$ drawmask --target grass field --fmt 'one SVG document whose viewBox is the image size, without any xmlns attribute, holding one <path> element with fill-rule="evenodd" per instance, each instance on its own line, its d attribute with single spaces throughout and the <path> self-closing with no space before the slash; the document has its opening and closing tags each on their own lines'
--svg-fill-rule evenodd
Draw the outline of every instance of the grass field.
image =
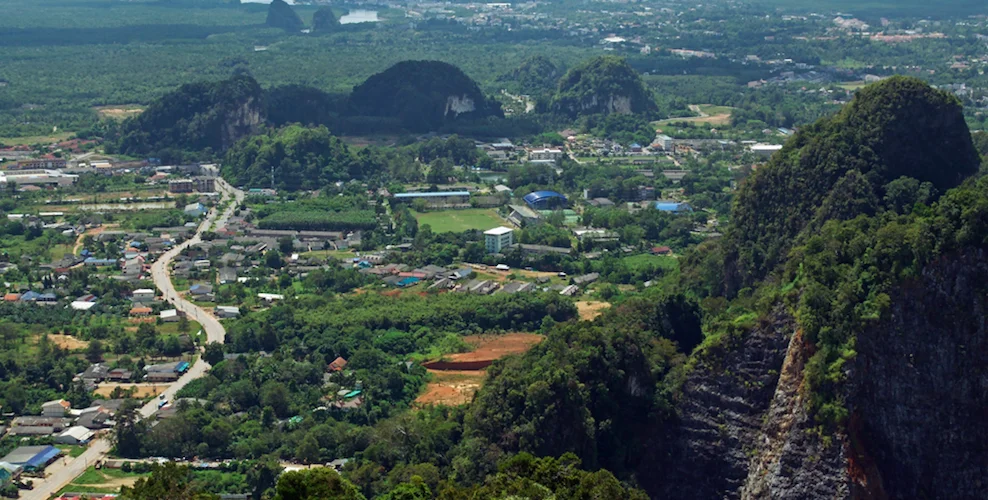
<svg viewBox="0 0 988 500">
<path fill-rule="evenodd" d="M 68 485 L 59 492 L 62 493 L 69 492 L 92 493 L 116 493 L 120 491 L 121 486 L 131 486 L 139 479 L 149 474 L 133 473 L 124 472 L 118 469 L 103 468 L 98 470 L 93 467 L 89 467 Z"/>
<path fill-rule="evenodd" d="M 649 265 L 661 267 L 666 270 L 670 270 L 678 268 L 679 264 L 676 258 L 668 256 L 643 254 L 623 258 L 623 262 L 631 268 L 636 269 Z"/>
<path fill-rule="evenodd" d="M 67 456 L 71 458 L 75 458 L 79 456 L 86 451 L 86 446 L 59 444 L 56 447 L 64 452 Z"/>
<path fill-rule="evenodd" d="M 4 137 L 0 137 L 0 143 L 8 146 L 41 144 L 45 145 L 66 140 L 73 134 L 70 132 L 65 132 L 63 133 L 54 133 L 50 135 L 40 136 L 31 136 L 11 138 Z"/>
<path fill-rule="evenodd" d="M 506 222 L 498 216 L 494 209 L 465 209 L 463 210 L 450 210 L 434 212 L 419 213 L 415 214 L 420 227 L 426 224 L 430 225 L 434 233 L 445 232 L 461 232 L 469 230 L 485 230 L 506 224 Z"/>
</svg>

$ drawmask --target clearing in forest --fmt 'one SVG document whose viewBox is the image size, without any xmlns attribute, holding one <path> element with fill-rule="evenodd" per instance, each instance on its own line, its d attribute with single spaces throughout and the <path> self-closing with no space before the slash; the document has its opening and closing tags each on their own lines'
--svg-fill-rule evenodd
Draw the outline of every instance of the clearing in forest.
<svg viewBox="0 0 988 500">
<path fill-rule="evenodd" d="M 108 106 L 100 106 L 94 108 L 100 117 L 118 120 L 121 120 L 141 114 L 145 109 L 139 105 L 110 105 Z"/>
<path fill-rule="evenodd" d="M 486 377 L 486 369 L 493 361 L 510 355 L 523 353 L 544 339 L 542 335 L 527 333 L 510 333 L 501 335 L 477 335 L 464 337 L 464 341 L 476 348 L 471 352 L 448 355 L 441 360 L 424 364 L 432 377 L 424 392 L 414 402 L 418 405 L 461 405 L 470 402 Z"/>
<path fill-rule="evenodd" d="M 98 395 L 104 397 L 110 397 L 114 389 L 118 387 L 122 390 L 126 391 L 132 388 L 136 388 L 134 393 L 131 397 L 138 399 L 142 399 L 148 397 L 154 397 L 168 389 L 169 384 L 133 383 L 102 383 L 94 392 Z"/>
<path fill-rule="evenodd" d="M 47 339 L 62 349 L 72 351 L 87 348 L 89 344 L 88 341 L 78 339 L 70 335 L 60 334 L 49 334 Z"/>
<path fill-rule="evenodd" d="M 611 303 L 605 302 L 577 301 L 575 304 L 577 307 L 579 315 L 581 320 L 591 321 L 602 314 L 607 309 L 611 307 Z"/>
</svg>

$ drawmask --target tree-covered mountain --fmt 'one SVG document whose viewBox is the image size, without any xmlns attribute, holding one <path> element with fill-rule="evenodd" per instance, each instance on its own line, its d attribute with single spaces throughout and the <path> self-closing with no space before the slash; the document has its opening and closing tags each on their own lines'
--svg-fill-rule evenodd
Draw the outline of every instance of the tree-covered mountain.
<svg viewBox="0 0 988 500">
<path fill-rule="evenodd" d="M 570 69 L 561 79 L 550 106 L 552 111 L 571 116 L 620 113 L 649 114 L 656 112 L 658 108 L 651 94 L 642 81 L 640 74 L 636 71 L 622 58 L 614 56 L 600 56 L 584 62 Z"/>
<path fill-rule="evenodd" d="M 814 230 L 830 219 L 848 220 L 862 214 L 871 216 L 881 209 L 934 201 L 936 192 L 943 193 L 977 171 L 980 160 L 963 117 L 959 101 L 948 93 L 933 89 L 919 79 L 895 77 L 864 88 L 838 113 L 801 130 L 763 167 L 744 183 L 737 196 L 726 244 L 726 282 L 729 292 L 750 285 L 763 278 L 785 259 L 788 251 L 808 227 Z"/>
<path fill-rule="evenodd" d="M 298 32 L 304 28 L 304 23 L 292 7 L 283 0 L 274 0 L 269 4 L 265 25 L 269 27 L 282 29 L 291 32 Z"/>
<path fill-rule="evenodd" d="M 382 72 L 371 76 L 364 82 L 354 88 L 349 101 L 349 114 L 361 116 L 392 118 L 410 131 L 421 132 L 437 130 L 447 123 L 460 119 L 475 119 L 493 116 L 503 116 L 499 103 L 489 99 L 483 94 L 478 85 L 457 67 L 440 61 L 402 61 Z"/>
<path fill-rule="evenodd" d="M 181 158 L 183 150 L 203 150 L 224 151 L 240 139 L 255 132 L 264 121 L 264 94 L 259 84 L 251 76 L 239 75 L 223 81 L 186 84 L 152 102 L 144 112 L 123 122 L 115 148 L 117 152 L 134 156 L 154 156 L 173 161 Z"/>
<path fill-rule="evenodd" d="M 315 33 L 330 33 L 338 30 L 341 24 L 329 6 L 319 8 L 313 15 L 312 22 L 312 28 Z"/>
<path fill-rule="evenodd" d="M 506 83 L 512 83 L 517 86 L 517 91 L 529 95 L 536 96 L 552 93 L 555 89 L 563 71 L 546 56 L 538 55 L 526 59 L 516 68 L 499 76 L 498 81 Z"/>
</svg>

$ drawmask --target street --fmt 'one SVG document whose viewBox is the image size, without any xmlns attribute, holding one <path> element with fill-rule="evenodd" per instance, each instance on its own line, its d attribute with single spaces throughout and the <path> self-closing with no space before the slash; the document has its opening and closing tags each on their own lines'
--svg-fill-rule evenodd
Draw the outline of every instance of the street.
<svg viewBox="0 0 988 500">
<path fill-rule="evenodd" d="M 235 189 L 218 177 L 215 184 L 222 195 L 222 200 L 233 200 L 221 215 L 216 209 L 211 211 L 199 226 L 194 236 L 159 257 L 151 266 L 152 279 L 165 300 L 201 324 L 209 342 L 223 342 L 225 337 L 225 329 L 217 319 L 204 309 L 181 298 L 175 290 L 168 273 L 170 262 L 185 249 L 202 241 L 200 236 L 215 223 L 222 228 L 244 197 L 243 192 Z M 43 480 L 36 480 L 33 490 L 23 492 L 21 498 L 29 500 L 46 500 L 52 497 L 63 487 L 89 467 L 106 456 L 112 447 L 108 435 L 94 440 L 83 454 L 64 465 L 61 460 L 52 464 L 46 472 L 48 476 Z M 163 393 L 167 401 L 172 401 L 178 391 L 191 381 L 206 374 L 210 365 L 199 357 L 188 370 Z M 160 399 L 154 398 L 138 410 L 139 419 L 148 418 L 157 411 Z"/>
</svg>

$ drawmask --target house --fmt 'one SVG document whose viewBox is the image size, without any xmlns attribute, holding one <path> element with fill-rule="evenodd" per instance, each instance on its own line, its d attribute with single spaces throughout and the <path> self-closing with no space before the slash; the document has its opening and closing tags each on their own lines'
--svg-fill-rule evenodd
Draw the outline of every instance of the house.
<svg viewBox="0 0 988 500">
<path fill-rule="evenodd" d="M 672 249 L 667 246 L 656 246 L 651 249 L 651 253 L 654 255 L 669 255 L 672 253 Z"/>
<path fill-rule="evenodd" d="M 84 381 L 91 381 L 95 384 L 107 379 L 109 372 L 109 367 L 102 363 L 91 364 L 84 372 L 77 375 L 77 378 Z"/>
<path fill-rule="evenodd" d="M 469 281 L 456 290 L 462 292 L 471 293 L 479 295 L 488 295 L 494 292 L 499 286 L 497 282 L 492 280 L 478 280 L 474 279 Z"/>
<path fill-rule="evenodd" d="M 57 298 L 55 294 L 48 292 L 39 294 L 35 300 L 35 304 L 46 305 L 53 305 L 57 304 Z"/>
<path fill-rule="evenodd" d="M 5 462 L 0 462 L 0 487 L 3 487 L 17 480 L 23 472 L 23 467 Z"/>
<path fill-rule="evenodd" d="M 131 298 L 132 302 L 148 302 L 153 300 L 155 296 L 155 291 L 152 289 L 138 289 L 133 291 Z"/>
<path fill-rule="evenodd" d="M 534 284 L 526 282 L 509 282 L 500 289 L 498 293 L 503 293 L 510 294 L 526 292 L 532 292 L 536 291 L 536 287 Z"/>
<path fill-rule="evenodd" d="M 131 380 L 134 372 L 121 368 L 117 368 L 109 371 L 107 376 L 108 380 L 116 382 L 126 382 Z"/>
<path fill-rule="evenodd" d="M 766 159 L 771 157 L 775 153 L 781 150 L 783 146 L 781 145 L 758 144 L 750 146 L 750 151 L 758 156 Z"/>
<path fill-rule="evenodd" d="M 575 285 L 569 285 L 562 289 L 559 293 L 564 296 L 574 296 L 579 291 L 579 287 Z"/>
<path fill-rule="evenodd" d="M 595 282 L 599 279 L 600 275 L 599 273 L 595 272 L 576 277 L 572 280 L 575 285 L 584 285 Z"/>
<path fill-rule="evenodd" d="M 46 466 L 62 455 L 62 451 L 53 446 L 47 445 L 41 445 L 39 446 L 22 446 L 15 449 L 0 460 L 0 462 L 8 463 L 15 466 L 22 467 L 24 471 L 31 472 L 35 472 L 43 470 Z"/>
<path fill-rule="evenodd" d="M 615 203 L 607 198 L 598 197 L 591 200 L 590 203 L 593 206 L 600 208 L 610 208 L 615 206 Z"/>
<path fill-rule="evenodd" d="M 89 257 L 84 259 L 83 263 L 85 266 L 96 267 L 116 266 L 118 264 L 118 260 L 114 259 L 101 259 L 93 257 Z"/>
<path fill-rule="evenodd" d="M 655 209 L 676 214 L 682 214 L 691 213 L 693 210 L 689 204 L 684 202 L 666 201 L 657 201 L 654 205 Z"/>
<path fill-rule="evenodd" d="M 94 436 L 94 432 L 86 427 L 79 425 L 71 427 L 54 438 L 54 442 L 58 444 L 83 445 L 91 441 Z"/>
<path fill-rule="evenodd" d="M 347 364 L 348 364 L 347 360 L 341 357 L 337 357 L 335 360 L 328 365 L 327 371 L 332 372 L 338 372 L 343 371 Z"/>
<path fill-rule="evenodd" d="M 159 319 L 163 322 L 178 322 L 181 316 L 180 312 L 176 309 L 168 309 L 160 312 L 159 315 Z"/>
<path fill-rule="evenodd" d="M 96 302 L 78 301 L 79 300 L 71 302 L 70 306 L 73 310 L 82 311 L 87 311 L 91 309 L 96 306 Z"/>
<path fill-rule="evenodd" d="M 47 417 L 63 417 L 68 413 L 71 406 L 69 402 L 62 399 L 47 402 L 42 404 L 42 410 L 41 415 Z"/>
<path fill-rule="evenodd" d="M 230 267 L 224 267 L 219 270 L 218 275 L 219 280 L 221 284 L 235 283 L 237 280 L 238 275 L 236 270 Z"/>
<path fill-rule="evenodd" d="M 257 297 L 267 302 L 273 302 L 277 300 L 282 300 L 285 298 L 283 294 L 261 293 L 257 293 Z"/>
<path fill-rule="evenodd" d="M 191 295 L 199 297 L 213 294 L 213 289 L 211 285 L 205 284 L 196 284 L 189 287 L 189 292 Z"/>
<path fill-rule="evenodd" d="M 501 253 L 504 248 L 510 247 L 513 243 L 513 229 L 503 226 L 491 229 L 484 232 L 485 238 L 485 248 L 487 253 Z"/>
<path fill-rule="evenodd" d="M 460 280 L 470 278 L 474 273 L 473 269 L 468 267 L 458 269 L 450 273 L 449 277 L 455 280 Z"/>
<path fill-rule="evenodd" d="M 97 430 L 106 428 L 111 426 L 109 422 L 110 417 L 110 413 L 103 411 L 92 411 L 82 414 L 77 422 L 77 425 L 92 430 Z"/>
<path fill-rule="evenodd" d="M 132 317 L 147 317 L 152 313 L 152 309 L 150 307 L 142 306 L 136 306 L 130 309 L 129 314 Z"/>
<path fill-rule="evenodd" d="M 201 203 L 197 202 L 184 206 L 183 212 L 187 215 L 194 217 L 199 217 L 206 213 L 206 207 Z"/>
<path fill-rule="evenodd" d="M 240 316 L 240 311 L 238 307 L 234 306 L 216 306 L 214 309 L 215 315 L 221 319 L 231 318 L 235 318 Z"/>
<path fill-rule="evenodd" d="M 6 302 L 16 302 L 20 300 L 21 294 L 17 293 L 6 293 L 2 299 Z"/>
</svg>

